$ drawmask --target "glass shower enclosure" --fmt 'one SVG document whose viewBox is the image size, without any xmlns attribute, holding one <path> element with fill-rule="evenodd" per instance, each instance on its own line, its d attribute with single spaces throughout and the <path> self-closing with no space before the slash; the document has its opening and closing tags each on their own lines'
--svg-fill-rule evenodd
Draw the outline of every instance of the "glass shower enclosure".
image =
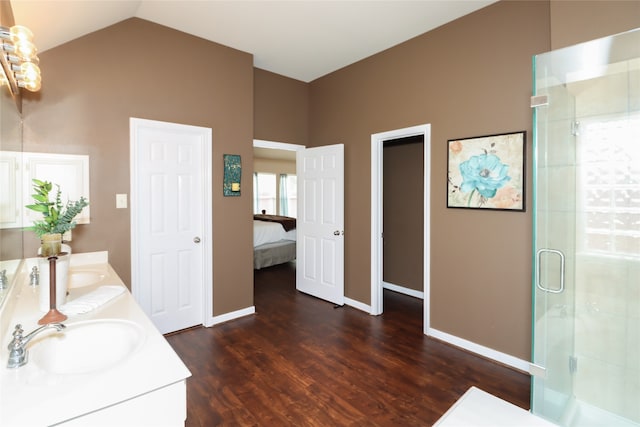
<svg viewBox="0 0 640 427">
<path fill-rule="evenodd" d="M 534 122 L 533 315 L 533 365 L 531 412 L 563 426 L 640 426 L 640 29 L 538 55 L 534 57 L 532 109 Z"/>
</svg>

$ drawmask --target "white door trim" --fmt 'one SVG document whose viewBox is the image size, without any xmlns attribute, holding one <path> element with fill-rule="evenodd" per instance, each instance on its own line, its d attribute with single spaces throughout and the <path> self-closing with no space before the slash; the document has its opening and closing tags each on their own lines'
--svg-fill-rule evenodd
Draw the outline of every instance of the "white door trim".
<svg viewBox="0 0 640 427">
<path fill-rule="evenodd" d="M 383 282 L 382 277 L 383 248 L 382 244 L 383 202 L 382 184 L 383 180 L 383 141 L 419 135 L 424 135 L 424 156 L 423 160 L 424 168 L 424 192 L 423 201 L 424 205 L 423 266 L 424 307 L 423 318 L 423 331 L 426 335 L 429 328 L 430 316 L 430 186 L 430 123 L 407 128 L 384 132 L 371 135 L 371 315 L 383 314 Z"/>
<path fill-rule="evenodd" d="M 213 220 L 212 211 L 212 130 L 207 128 L 150 120 L 130 117 L 130 216 L 131 238 L 131 291 L 137 301 L 139 297 L 139 273 L 137 261 L 134 257 L 138 252 L 139 243 L 136 217 L 139 209 L 137 205 L 138 196 L 137 191 L 138 183 L 137 167 L 138 163 L 137 151 L 137 127 L 143 125 L 160 129 L 178 126 L 197 128 L 206 132 L 208 143 L 204 144 L 202 160 L 203 174 L 202 198 L 204 208 L 202 229 L 203 260 L 202 264 L 203 272 L 203 292 L 202 311 L 203 315 L 202 324 L 208 327 L 214 325 L 213 308 L 213 300 L 212 247 L 213 238 L 212 229 Z"/>
</svg>

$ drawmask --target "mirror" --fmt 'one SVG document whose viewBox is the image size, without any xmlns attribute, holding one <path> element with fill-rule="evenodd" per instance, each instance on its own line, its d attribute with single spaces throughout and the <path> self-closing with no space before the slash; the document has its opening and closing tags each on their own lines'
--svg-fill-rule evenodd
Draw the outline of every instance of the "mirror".
<svg viewBox="0 0 640 427">
<path fill-rule="evenodd" d="M 14 166 L 15 156 L 10 160 L 0 156 L 0 197 L 0 272 L 6 269 L 7 283 L 11 283 L 23 256 L 22 224 L 12 224 L 12 228 L 5 228 L 7 221 L 14 221 L 16 215 L 6 214 L 15 210 L 15 192 L 22 192 L 21 185 L 12 178 L 14 175 L 11 170 Z M 17 107 L 18 102 L 11 93 L 8 86 L 0 86 L 0 153 L 7 151 L 22 153 L 22 119 Z M 9 288 L 0 290 L 0 306 L 1 308 L 5 295 L 9 292 Z M 0 66 L 1 72 L 5 71 Z"/>
</svg>

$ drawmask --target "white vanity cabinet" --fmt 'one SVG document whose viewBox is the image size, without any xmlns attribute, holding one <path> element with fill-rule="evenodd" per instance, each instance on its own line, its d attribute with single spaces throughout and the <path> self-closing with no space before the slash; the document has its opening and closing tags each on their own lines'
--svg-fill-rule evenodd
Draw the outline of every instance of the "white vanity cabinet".
<svg viewBox="0 0 640 427">
<path fill-rule="evenodd" d="M 35 337 L 27 347 L 30 351 L 30 359 L 26 365 L 15 369 L 7 369 L 8 350 L 15 324 L 21 324 L 26 334 L 37 328 L 37 323 L 43 314 L 38 308 L 38 287 L 29 286 L 29 273 L 35 260 L 24 260 L 14 290 L 0 311 L 2 329 L 0 337 L 0 425 L 4 427 L 47 426 L 53 425 L 90 427 L 111 426 L 184 426 L 186 418 L 186 380 L 191 374 L 175 352 L 142 311 L 127 289 L 111 300 L 88 312 L 71 316 L 64 322 L 70 340 L 70 331 L 85 327 L 84 333 L 101 346 L 89 344 L 86 349 L 76 341 L 73 353 L 66 356 L 81 361 L 83 357 L 89 357 L 96 347 L 108 349 L 110 344 L 118 348 L 118 339 L 111 336 L 108 342 L 95 341 L 91 327 L 95 324 L 127 323 L 134 325 L 137 331 L 135 349 L 110 366 L 75 370 L 74 365 L 65 364 L 64 360 L 55 361 L 43 350 L 46 340 L 59 339 L 56 346 L 65 345 L 63 334 L 52 331 L 50 337 L 43 333 L 43 338 Z M 83 297 L 102 286 L 125 286 L 108 263 L 106 251 L 87 254 L 72 254 L 70 273 L 72 283 L 75 274 L 83 280 L 70 286 L 68 301 Z"/>
<path fill-rule="evenodd" d="M 186 382 L 183 380 L 179 382 L 100 410 L 58 424 L 65 427 L 106 427 L 123 426 L 140 427 L 184 426 L 186 418 Z"/>
</svg>

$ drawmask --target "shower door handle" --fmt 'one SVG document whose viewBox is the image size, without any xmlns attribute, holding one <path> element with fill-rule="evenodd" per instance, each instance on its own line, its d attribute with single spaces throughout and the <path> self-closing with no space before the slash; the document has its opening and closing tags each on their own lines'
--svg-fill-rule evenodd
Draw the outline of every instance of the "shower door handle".
<svg viewBox="0 0 640 427">
<path fill-rule="evenodd" d="M 565 273 L 565 256 L 561 251 L 553 249 L 539 249 L 536 254 L 536 262 L 537 266 L 536 283 L 537 288 L 543 291 L 551 293 L 560 293 L 564 291 Z M 558 255 L 560 259 L 560 283 L 559 287 L 554 289 L 546 286 L 542 283 L 541 279 L 542 267 L 542 253 L 546 253 Z"/>
</svg>

